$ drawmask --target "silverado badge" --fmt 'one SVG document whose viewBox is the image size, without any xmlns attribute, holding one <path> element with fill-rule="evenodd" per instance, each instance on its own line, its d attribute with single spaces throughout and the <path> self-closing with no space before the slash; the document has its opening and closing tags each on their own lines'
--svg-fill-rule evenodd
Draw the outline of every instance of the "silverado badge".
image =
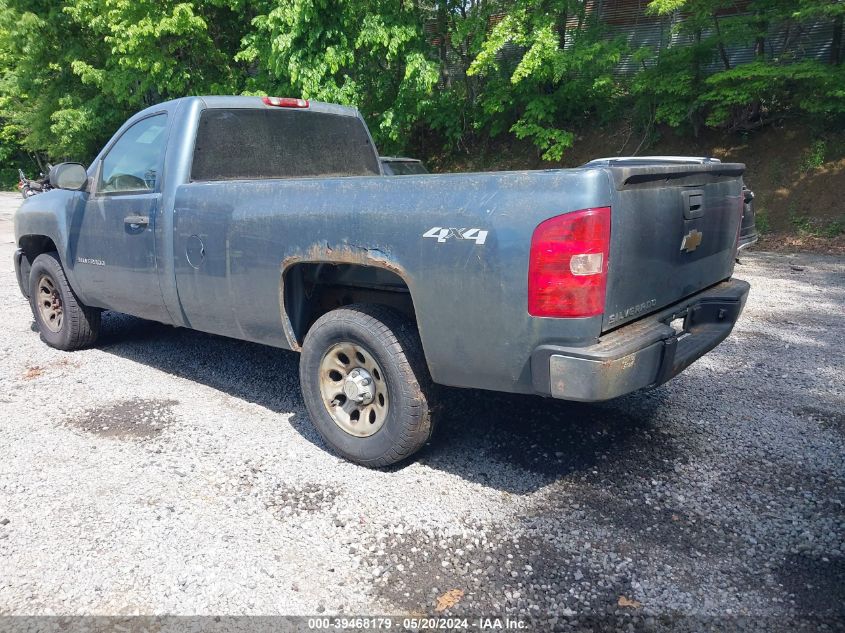
<svg viewBox="0 0 845 633">
<path fill-rule="evenodd" d="M 692 252 L 697 249 L 702 242 L 703 238 L 703 234 L 696 229 L 692 229 L 689 233 L 684 236 L 682 242 L 680 249 L 681 251 Z"/>
</svg>

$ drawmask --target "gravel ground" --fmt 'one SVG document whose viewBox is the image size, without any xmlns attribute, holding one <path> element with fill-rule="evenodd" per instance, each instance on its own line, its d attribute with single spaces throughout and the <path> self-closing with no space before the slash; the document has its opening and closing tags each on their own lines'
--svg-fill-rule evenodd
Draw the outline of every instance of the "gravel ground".
<svg viewBox="0 0 845 633">
<path fill-rule="evenodd" d="M 297 382 L 297 354 L 172 328 L 112 313 L 105 314 L 102 342 L 95 350 L 61 353 L 39 342 L 28 306 L 19 294 L 11 265 L 13 196 L 0 199 L 0 419 L 0 614 L 434 614 L 519 616 L 541 631 L 594 625 L 625 630 L 702 629 L 702 623 L 753 630 L 837 629 L 845 617 L 845 371 L 845 258 L 750 252 L 736 271 L 753 286 L 747 309 L 731 338 L 668 385 L 597 406 L 450 389 L 438 436 L 413 464 L 380 472 L 355 467 L 327 453 L 309 424 Z"/>
</svg>

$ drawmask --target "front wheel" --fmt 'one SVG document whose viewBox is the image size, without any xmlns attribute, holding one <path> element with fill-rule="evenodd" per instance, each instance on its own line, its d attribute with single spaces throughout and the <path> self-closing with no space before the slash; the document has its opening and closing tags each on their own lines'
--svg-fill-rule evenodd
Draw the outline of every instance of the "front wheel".
<svg viewBox="0 0 845 633">
<path fill-rule="evenodd" d="M 300 380 L 304 398 L 311 420 L 326 443 L 344 458 L 367 467 L 383 467 L 403 460 L 422 448 L 432 435 L 431 404 L 432 387 L 416 326 L 396 312 L 382 306 L 352 305 L 329 312 L 318 319 L 305 336 L 300 363 Z"/>
<path fill-rule="evenodd" d="M 43 341 L 52 347 L 68 351 L 86 347 L 94 343 L 98 336 L 101 314 L 99 310 L 85 306 L 75 295 L 68 282 L 57 254 L 52 252 L 38 255 L 32 264 L 29 278 L 30 288 L 30 301 L 35 321 Z"/>
</svg>

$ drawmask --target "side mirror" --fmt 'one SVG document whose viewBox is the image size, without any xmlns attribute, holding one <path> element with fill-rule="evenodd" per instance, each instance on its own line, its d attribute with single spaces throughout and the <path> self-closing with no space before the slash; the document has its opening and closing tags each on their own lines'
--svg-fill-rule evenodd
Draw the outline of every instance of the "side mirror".
<svg viewBox="0 0 845 633">
<path fill-rule="evenodd" d="M 61 163 L 50 168 L 48 177 L 50 185 L 54 188 L 73 190 L 80 190 L 84 188 L 87 183 L 88 178 L 86 169 L 82 164 L 76 163 Z"/>
</svg>

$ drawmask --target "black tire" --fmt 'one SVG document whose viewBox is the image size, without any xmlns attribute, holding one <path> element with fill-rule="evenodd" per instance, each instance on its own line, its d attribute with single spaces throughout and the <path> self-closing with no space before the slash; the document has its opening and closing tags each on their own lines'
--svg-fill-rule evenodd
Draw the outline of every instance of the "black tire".
<svg viewBox="0 0 845 633">
<path fill-rule="evenodd" d="M 69 351 L 91 346 L 98 338 L 101 314 L 100 309 L 86 307 L 77 297 L 69 285 L 58 256 L 55 252 L 38 255 L 32 264 L 29 279 L 30 303 L 41 338 L 47 345 L 62 350 Z M 46 323 L 38 304 L 43 298 L 44 293 L 41 285 L 45 277 L 49 279 L 60 301 L 62 314 L 60 327 L 50 326 Z"/>
<path fill-rule="evenodd" d="M 432 414 L 433 387 L 427 367 L 417 329 L 413 323 L 397 312 L 383 306 L 356 304 L 334 310 L 320 317 L 309 330 L 304 341 L 300 362 L 300 379 L 304 400 L 312 422 L 323 439 L 337 454 L 353 462 L 372 468 L 384 467 L 404 460 L 422 448 L 430 439 L 433 431 Z M 375 433 L 367 437 L 357 437 L 344 430 L 335 420 L 323 398 L 321 390 L 321 363 L 331 348 L 339 343 L 351 343 L 362 347 L 371 354 L 383 371 L 389 405 L 383 424 Z"/>
</svg>

